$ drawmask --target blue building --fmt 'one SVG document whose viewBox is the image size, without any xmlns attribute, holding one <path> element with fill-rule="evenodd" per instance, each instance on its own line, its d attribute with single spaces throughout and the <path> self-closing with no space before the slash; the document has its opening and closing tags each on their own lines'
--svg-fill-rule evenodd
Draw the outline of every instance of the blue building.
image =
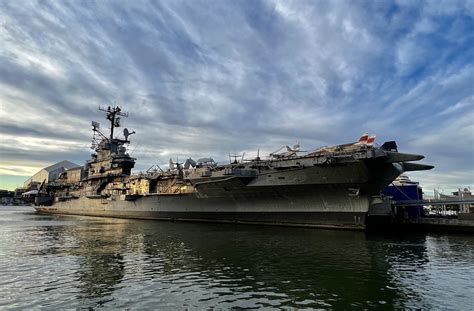
<svg viewBox="0 0 474 311">
<path fill-rule="evenodd" d="M 392 184 L 386 187 L 383 191 L 384 195 L 392 197 L 394 201 L 419 200 L 423 200 L 423 195 L 422 188 L 420 187 L 418 182 L 414 182 L 409 179 L 407 175 L 400 175 Z M 417 206 L 398 207 L 397 211 L 397 216 L 405 218 L 419 218 L 424 216 L 424 209 L 422 205 Z"/>
</svg>

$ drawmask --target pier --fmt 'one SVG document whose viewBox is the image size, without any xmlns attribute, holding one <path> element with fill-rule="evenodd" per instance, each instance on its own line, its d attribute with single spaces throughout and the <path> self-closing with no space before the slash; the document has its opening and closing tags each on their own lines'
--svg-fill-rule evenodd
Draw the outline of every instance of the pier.
<svg viewBox="0 0 474 311">
<path fill-rule="evenodd" d="M 444 215 L 436 215 L 416 217 L 415 218 L 399 217 L 395 219 L 395 225 L 404 229 L 410 229 L 434 231 L 453 231 L 470 233 L 474 233 L 474 213 L 469 213 L 469 207 L 474 204 L 474 199 L 461 200 L 457 199 L 444 200 L 436 199 L 427 199 L 423 200 L 402 200 L 394 201 L 393 205 L 395 209 L 413 206 L 440 206 L 444 207 L 449 206 L 459 206 L 464 211 L 451 216 Z"/>
<path fill-rule="evenodd" d="M 460 206 L 468 204 L 474 204 L 474 200 L 450 200 L 430 199 L 426 199 L 424 200 L 404 200 L 394 201 L 394 206 L 404 207 L 405 206 L 421 206 L 419 205 L 425 206 L 432 205 L 430 206 L 439 205 L 458 205 Z"/>
</svg>

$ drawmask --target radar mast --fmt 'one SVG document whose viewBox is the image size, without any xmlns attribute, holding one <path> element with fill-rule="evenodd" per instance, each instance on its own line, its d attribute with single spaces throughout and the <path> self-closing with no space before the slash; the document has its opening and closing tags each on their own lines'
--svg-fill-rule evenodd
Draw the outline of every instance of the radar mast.
<svg viewBox="0 0 474 311">
<path fill-rule="evenodd" d="M 107 106 L 109 107 L 105 108 L 99 107 L 99 110 L 106 112 L 106 117 L 110 122 L 111 123 L 110 130 L 110 141 L 111 143 L 113 139 L 114 129 L 116 127 L 120 127 L 120 117 L 128 117 L 128 113 L 126 112 L 122 112 L 122 110 L 119 106 L 115 107 Z"/>
</svg>

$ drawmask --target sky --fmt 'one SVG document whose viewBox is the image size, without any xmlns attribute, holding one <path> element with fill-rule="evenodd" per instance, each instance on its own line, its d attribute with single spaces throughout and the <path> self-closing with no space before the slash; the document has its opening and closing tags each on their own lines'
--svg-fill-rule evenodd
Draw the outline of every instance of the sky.
<svg viewBox="0 0 474 311">
<path fill-rule="evenodd" d="M 427 190 L 437 188 L 445 192 L 474 184 L 474 0 L 398 1 L 248 1 L 109 1 L 52 1 L 2 0 L 0 6 L 0 189 L 13 189 L 42 168 L 63 160 L 82 164 L 90 157 L 91 120 L 107 124 L 98 106 L 119 105 L 130 115 L 122 121 L 123 126 L 135 131 L 129 151 L 137 160 L 136 171 L 145 170 L 154 164 L 165 166 L 169 159 L 212 157 L 221 163 L 227 161 L 229 152 L 245 153 L 252 158 L 259 149 L 261 156 L 298 141 L 305 150 L 354 141 L 364 132 L 377 135 L 377 143 L 395 139 L 401 152 L 410 152 L 426 155 L 423 163 L 435 165 L 435 169 L 408 175 Z"/>
</svg>

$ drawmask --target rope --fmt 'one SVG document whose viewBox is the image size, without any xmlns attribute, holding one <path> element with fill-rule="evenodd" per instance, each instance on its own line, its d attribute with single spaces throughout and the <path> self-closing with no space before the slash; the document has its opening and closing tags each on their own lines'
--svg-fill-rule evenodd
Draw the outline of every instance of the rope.
<svg viewBox="0 0 474 311">
<path fill-rule="evenodd" d="M 130 154 L 130 156 L 132 156 L 136 149 L 139 145 L 139 141 L 137 141 L 135 146 L 134 147 L 134 148 Z"/>
</svg>

